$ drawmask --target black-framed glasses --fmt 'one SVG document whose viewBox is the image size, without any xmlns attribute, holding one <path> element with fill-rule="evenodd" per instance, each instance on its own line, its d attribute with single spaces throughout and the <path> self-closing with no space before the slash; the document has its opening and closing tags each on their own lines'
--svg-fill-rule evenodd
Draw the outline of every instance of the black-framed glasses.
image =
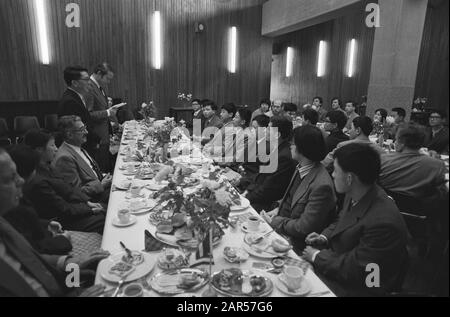
<svg viewBox="0 0 450 317">
<path fill-rule="evenodd" d="M 87 128 L 88 127 L 84 126 L 77 129 L 72 129 L 72 132 L 79 133 L 87 132 Z"/>
</svg>

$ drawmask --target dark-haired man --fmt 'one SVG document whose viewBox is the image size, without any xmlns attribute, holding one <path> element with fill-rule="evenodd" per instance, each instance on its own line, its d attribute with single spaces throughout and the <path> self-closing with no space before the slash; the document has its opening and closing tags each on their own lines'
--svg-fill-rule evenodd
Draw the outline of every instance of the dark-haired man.
<svg viewBox="0 0 450 317">
<path fill-rule="evenodd" d="M 399 278 L 404 270 L 408 255 L 406 248 L 407 236 L 407 229 L 402 217 L 395 203 L 376 183 L 380 169 L 380 156 L 370 145 L 353 143 L 342 147 L 336 151 L 335 156 L 333 177 L 337 193 L 345 194 L 344 206 L 339 215 L 339 219 L 320 234 L 312 233 L 306 239 L 306 243 L 310 245 L 303 253 L 304 258 L 314 265 L 315 270 L 338 296 L 377 295 L 383 295 L 397 289 Z M 373 280 L 368 276 L 371 272 L 377 274 Z M 368 281 L 376 282 L 370 285 Z"/>
<path fill-rule="evenodd" d="M 439 154 L 449 154 L 449 128 L 444 126 L 444 123 L 446 116 L 444 112 L 439 110 L 435 110 L 431 112 L 429 119 L 429 123 L 431 128 L 429 132 L 428 141 L 426 145 L 429 151 L 433 151 Z"/>
<path fill-rule="evenodd" d="M 312 109 L 313 109 L 317 111 L 319 115 L 319 122 L 324 122 L 327 112 L 323 107 L 323 98 L 318 96 L 317 96 L 313 98 Z"/>
<path fill-rule="evenodd" d="M 268 99 L 261 100 L 259 108 L 255 110 L 252 114 L 251 120 L 253 123 L 254 118 L 261 115 L 267 115 L 270 109 L 271 103 L 272 102 Z"/>
<path fill-rule="evenodd" d="M 422 127 L 414 124 L 406 124 L 398 130 L 395 144 L 396 152 L 382 155 L 381 159 L 381 170 L 379 182 L 382 187 L 388 191 L 421 200 L 439 198 L 435 196 L 439 194 L 438 188 L 446 183 L 445 178 L 446 169 L 443 161 L 421 154 L 419 151 L 423 145 L 425 138 L 425 133 Z"/>
<path fill-rule="evenodd" d="M 361 117 L 357 116 L 353 121 L 349 132 L 350 140 L 342 142 L 337 145 L 336 149 L 329 153 L 322 163 L 327 169 L 332 170 L 334 158 L 334 154 L 336 150 L 343 146 L 354 143 L 358 143 L 367 144 L 371 146 L 378 152 L 381 154 L 385 151 L 375 143 L 370 141 L 369 136 L 373 129 L 373 124 L 370 118 L 365 116 Z"/>
<path fill-rule="evenodd" d="M 393 108 L 391 112 L 391 116 L 394 120 L 394 121 L 389 128 L 387 132 L 389 138 L 394 140 L 397 134 L 397 132 L 405 123 L 406 113 L 405 109 L 404 109 L 400 107 L 395 107 L 397 108 Z"/>
<path fill-rule="evenodd" d="M 272 173 L 260 173 L 256 176 L 255 183 L 248 186 L 246 196 L 256 211 L 260 211 L 263 209 L 270 210 L 273 203 L 282 198 L 294 171 L 296 163 L 292 158 L 289 141 L 290 141 L 293 128 L 292 122 L 284 116 L 274 116 L 271 119 L 267 132 L 266 140 L 277 140 L 276 144 L 267 144 L 274 151 L 278 151 L 278 162 L 276 170 Z"/>
<path fill-rule="evenodd" d="M 345 113 L 347 117 L 347 121 L 344 131 L 348 131 L 351 129 L 351 125 L 354 119 L 360 116 L 356 113 L 356 103 L 353 101 L 347 101 L 345 105 Z"/>
<path fill-rule="evenodd" d="M 345 114 L 340 111 L 336 111 L 332 110 L 334 111 L 329 111 L 326 115 L 324 122 L 325 122 L 325 128 L 324 126 L 325 131 L 330 132 L 329 136 L 325 140 L 327 148 L 328 153 L 332 151 L 336 148 L 339 143 L 349 140 L 349 136 L 344 133 L 343 130 L 347 121 Z"/>
<path fill-rule="evenodd" d="M 89 93 L 89 87 L 90 77 L 87 69 L 80 66 L 70 66 L 64 69 L 64 80 L 67 86 L 67 88 L 62 97 L 59 103 L 57 112 L 59 117 L 73 115 L 80 117 L 90 133 L 87 141 L 84 147 L 93 155 L 94 155 L 100 141 L 100 138 L 94 133 L 92 133 L 91 124 L 91 116 L 88 107 L 87 96 Z"/>
<path fill-rule="evenodd" d="M 222 121 L 217 114 L 218 109 L 216 104 L 212 101 L 206 101 L 203 105 L 203 114 L 205 118 L 204 129 L 205 135 L 202 135 L 202 139 L 201 143 L 204 145 L 211 141 L 211 140 L 214 135 L 223 125 Z"/>
<path fill-rule="evenodd" d="M 111 81 L 114 77 L 114 71 L 108 63 L 103 63 L 96 66 L 93 73 L 90 78 L 89 87 L 89 92 L 86 97 L 88 110 L 89 110 L 91 119 L 91 133 L 95 134 L 98 138 L 100 143 L 94 153 L 94 157 L 99 164 L 100 167 L 103 172 L 112 172 L 111 156 L 109 151 L 110 149 L 110 136 L 112 133 L 112 128 L 110 120 L 116 120 L 117 108 L 113 107 L 109 109 L 108 98 L 106 90 Z"/>
<path fill-rule="evenodd" d="M 326 154 L 326 148 L 322 133 L 319 128 L 307 125 L 295 129 L 291 150 L 292 157 L 298 162 L 297 168 L 286 191 L 279 207 L 267 213 L 262 210 L 261 215 L 278 233 L 286 235 L 290 238 L 296 252 L 299 253 L 305 248 L 305 240 L 306 236 L 313 232 L 322 231 L 335 219 L 336 199 L 333 182 L 330 176 L 324 167 L 320 162 Z"/>
</svg>

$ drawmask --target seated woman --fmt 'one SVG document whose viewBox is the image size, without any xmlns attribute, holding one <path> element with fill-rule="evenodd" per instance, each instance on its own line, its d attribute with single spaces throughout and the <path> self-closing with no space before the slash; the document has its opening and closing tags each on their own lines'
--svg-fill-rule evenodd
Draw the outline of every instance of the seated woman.
<svg viewBox="0 0 450 317">
<path fill-rule="evenodd" d="M 293 141 L 291 144 L 292 157 L 299 163 L 292 179 L 286 191 L 279 207 L 267 213 L 261 212 L 262 217 L 280 234 L 286 235 L 290 238 L 296 252 L 299 253 L 305 248 L 305 239 L 309 234 L 318 230 L 321 231 L 327 227 L 336 217 L 336 198 L 333 181 L 324 166 L 320 163 L 324 158 L 326 154 L 326 148 L 322 133 L 319 128 L 308 125 L 294 129 Z"/>
<path fill-rule="evenodd" d="M 61 223 L 66 229 L 85 232 L 93 232 L 102 233 L 105 219 L 103 214 L 104 208 L 99 204 L 91 203 L 86 195 L 77 187 L 73 187 L 66 183 L 50 165 L 56 153 L 56 147 L 54 143 L 54 138 L 48 133 L 37 131 L 30 131 L 25 137 L 25 143 L 29 148 L 22 147 L 17 153 L 15 160 L 19 160 L 17 165 L 31 165 L 35 163 L 28 157 L 37 153 L 39 160 L 36 169 L 36 175 L 29 180 L 23 189 L 26 196 L 34 206 L 40 218 L 44 219 L 55 220 Z"/>
<path fill-rule="evenodd" d="M 19 206 L 11 210 L 5 215 L 5 219 L 19 232 L 27 239 L 32 246 L 42 254 L 57 255 L 80 255 L 86 252 L 92 252 L 100 248 L 102 236 L 96 233 L 69 231 L 64 231 L 62 226 L 59 222 L 55 221 L 40 219 L 34 205 L 28 198 L 25 189 L 24 195 Z M 16 163 L 18 173 L 25 181 L 24 188 L 26 188 L 36 177 L 36 168 L 39 162 L 39 154 L 27 146 L 23 145 L 18 145 L 10 150 L 11 157 Z"/>
</svg>

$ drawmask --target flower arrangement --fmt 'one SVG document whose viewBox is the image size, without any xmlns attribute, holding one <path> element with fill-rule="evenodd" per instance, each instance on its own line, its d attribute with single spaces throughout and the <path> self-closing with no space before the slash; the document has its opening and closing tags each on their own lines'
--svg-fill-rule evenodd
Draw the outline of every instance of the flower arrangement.
<svg viewBox="0 0 450 317">
<path fill-rule="evenodd" d="M 154 128 L 151 133 L 152 133 L 152 137 L 154 138 L 157 143 L 157 146 L 162 146 L 171 142 L 171 136 L 172 132 L 177 126 L 173 118 L 166 118 L 164 121 L 159 124 L 155 124 Z"/>
<path fill-rule="evenodd" d="M 419 97 L 415 99 L 413 103 L 412 110 L 414 112 L 422 112 L 424 111 L 428 100 L 427 98 Z"/>
<path fill-rule="evenodd" d="M 144 118 L 145 121 L 147 121 L 151 118 L 156 118 L 157 116 L 157 110 L 152 100 L 148 104 L 147 103 L 143 103 L 141 106 L 141 110 L 139 112 Z"/>
<path fill-rule="evenodd" d="M 185 101 L 190 102 L 192 99 L 193 95 L 190 93 L 184 94 L 186 93 L 178 93 L 177 98 L 181 101 Z"/>
<path fill-rule="evenodd" d="M 166 204 L 165 209 L 169 209 L 174 212 L 172 218 L 182 218 L 186 219 L 187 227 L 194 231 L 200 243 L 212 228 L 215 238 L 221 237 L 224 233 L 223 230 L 229 226 L 229 219 L 230 207 L 241 197 L 234 189 L 221 175 L 221 171 L 212 168 L 207 179 L 203 180 L 201 184 L 201 188 L 191 194 L 187 195 L 184 193 L 182 184 L 184 177 L 174 177 L 170 180 L 169 185 L 162 189 L 152 197 L 158 200 L 158 204 Z M 175 168 L 175 174 L 183 169 Z"/>
</svg>

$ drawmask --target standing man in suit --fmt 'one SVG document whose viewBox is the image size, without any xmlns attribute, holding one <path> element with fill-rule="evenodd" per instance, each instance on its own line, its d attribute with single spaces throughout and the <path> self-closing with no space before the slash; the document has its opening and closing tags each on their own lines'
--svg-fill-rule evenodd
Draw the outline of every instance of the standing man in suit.
<svg viewBox="0 0 450 317">
<path fill-rule="evenodd" d="M 89 111 L 91 119 L 91 131 L 99 140 L 99 145 L 94 156 L 95 160 L 99 163 L 100 169 L 104 172 L 112 172 L 112 159 L 110 153 L 110 137 L 112 133 L 112 128 L 110 120 L 117 120 L 116 117 L 117 109 L 113 108 L 108 109 L 108 97 L 105 90 L 114 77 L 113 69 L 106 63 L 101 63 L 94 69 L 94 73 L 90 76 L 89 87 L 89 91 L 86 98 L 87 100 L 87 107 Z"/>
<path fill-rule="evenodd" d="M 59 149 L 52 164 L 56 171 L 71 185 L 75 187 L 80 187 L 83 192 L 91 198 L 97 201 L 107 202 L 109 191 L 111 184 L 112 178 L 109 174 L 104 177 L 98 165 L 95 161 L 81 146 L 86 142 L 88 133 L 85 125 L 78 116 L 65 116 L 60 119 L 60 129 L 63 134 L 64 142 Z"/>
<path fill-rule="evenodd" d="M 304 258 L 313 264 L 316 271 L 335 292 L 338 296 L 377 295 L 385 295 L 400 286 L 402 274 L 404 271 L 408 256 L 406 248 L 407 236 L 407 229 L 402 217 L 395 203 L 376 183 L 380 170 L 380 155 L 368 144 L 353 143 L 340 148 L 335 152 L 334 171 L 333 175 L 336 191 L 346 195 L 343 208 L 339 215 L 338 221 L 331 225 L 320 234 L 312 233 L 307 237 L 305 242 L 310 245 L 303 253 Z M 376 280 L 380 281 L 374 285 L 368 285 L 367 280 L 375 280 L 368 276 L 371 272 L 375 272 L 377 267 L 378 274 Z"/>
<path fill-rule="evenodd" d="M 35 297 L 62 296 L 68 293 L 62 283 L 66 266 L 71 263 L 78 264 L 81 270 L 85 269 L 90 266 L 109 256 L 108 252 L 101 251 L 88 255 L 84 255 L 75 257 L 42 255 L 32 248 L 25 238 L 12 227 L 3 217 L 7 213 L 18 206 L 22 195 L 22 188 L 24 181 L 17 173 L 16 166 L 9 155 L 2 149 L 0 149 L 0 202 L 0 256 L 0 297 Z M 94 286 L 80 295 L 96 297 L 102 294 L 104 286 Z"/>
<path fill-rule="evenodd" d="M 292 157 L 299 163 L 296 169 L 279 207 L 267 213 L 261 211 L 261 216 L 279 233 L 286 235 L 290 238 L 296 252 L 301 253 L 305 247 L 305 237 L 311 233 L 324 230 L 335 218 L 336 203 L 336 199 L 333 182 L 325 167 L 320 163 L 326 154 L 326 148 L 322 133 L 319 128 L 308 125 L 294 129 L 294 134 L 293 141 L 290 146 Z"/>
<path fill-rule="evenodd" d="M 277 151 L 278 157 L 278 164 L 275 172 L 271 173 L 260 173 L 256 176 L 254 184 L 250 184 L 244 194 L 256 211 L 267 210 L 271 210 L 272 204 L 282 198 L 284 193 L 295 170 L 296 163 L 292 158 L 289 142 L 291 138 L 293 127 L 292 122 L 285 117 L 277 116 L 273 116 L 269 124 L 269 128 L 265 131 L 267 132 L 266 140 L 277 139 L 277 144 L 267 144 L 273 151 Z M 272 133 L 277 133 L 274 139 L 270 137 Z"/>
<path fill-rule="evenodd" d="M 85 145 L 87 151 L 94 155 L 98 148 L 100 141 L 96 134 L 92 133 L 91 124 L 91 116 L 89 112 L 88 105 L 86 97 L 89 93 L 89 84 L 90 80 L 88 70 L 80 66 L 69 66 L 64 71 L 64 77 L 67 87 L 58 105 L 58 116 L 61 117 L 71 115 L 78 116 L 86 126 L 89 132 L 91 132 Z"/>
</svg>

